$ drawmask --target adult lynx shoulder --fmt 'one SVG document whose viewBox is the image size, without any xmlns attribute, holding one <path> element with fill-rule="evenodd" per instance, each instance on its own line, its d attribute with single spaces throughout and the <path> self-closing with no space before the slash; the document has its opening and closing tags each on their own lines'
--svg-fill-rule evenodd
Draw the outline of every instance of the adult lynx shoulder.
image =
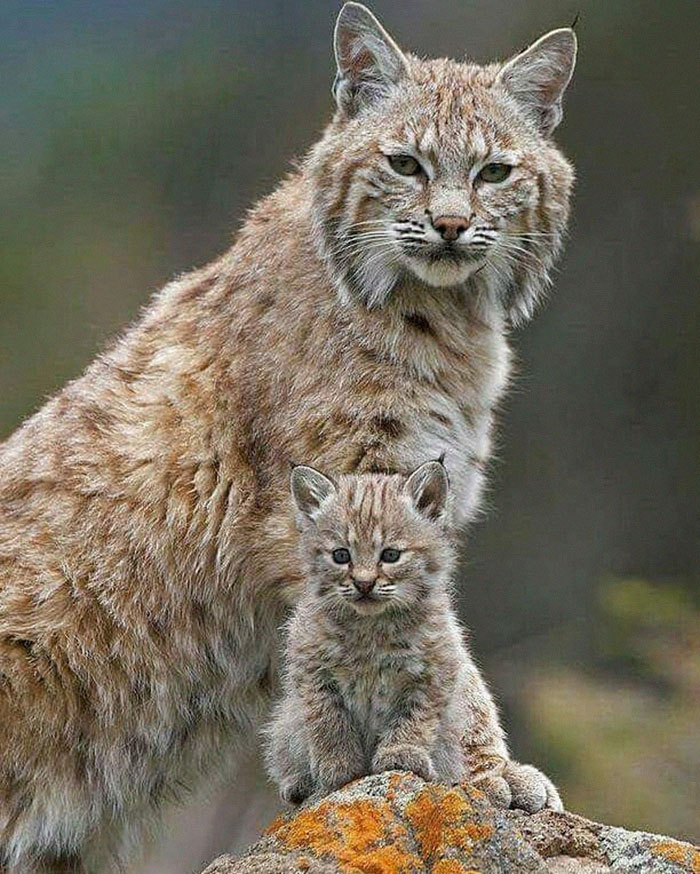
<svg viewBox="0 0 700 874">
<path fill-rule="evenodd" d="M 425 459 L 446 453 L 458 518 L 464 524 L 477 512 L 494 411 L 508 378 L 507 326 L 528 318 L 541 294 L 565 228 L 573 171 L 551 139 L 574 63 L 575 41 L 571 30 L 554 31 L 505 64 L 482 66 L 405 55 L 366 9 L 350 2 L 340 13 L 335 35 L 337 112 L 322 137 L 291 176 L 255 208 L 230 251 L 211 264 L 163 288 L 139 322 L 0 446 L 0 864 L 9 872 L 83 872 L 127 855 L 145 822 L 184 783 L 191 784 L 247 736 L 270 702 L 278 628 L 285 605 L 299 597 L 297 534 L 286 493 L 289 463 L 303 458 L 332 474 L 369 471 L 408 472 Z M 517 775 L 517 767 L 476 750 L 472 764 Z"/>
</svg>

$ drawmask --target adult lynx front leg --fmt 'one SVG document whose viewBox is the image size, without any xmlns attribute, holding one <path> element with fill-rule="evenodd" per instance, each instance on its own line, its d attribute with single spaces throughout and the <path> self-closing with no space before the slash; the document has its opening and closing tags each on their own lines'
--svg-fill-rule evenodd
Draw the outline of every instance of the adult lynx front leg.
<svg viewBox="0 0 700 874">
<path fill-rule="evenodd" d="M 509 758 L 505 737 L 494 701 L 477 667 L 472 663 L 464 673 L 462 694 L 467 706 L 466 731 L 463 740 L 470 780 L 487 794 L 494 804 L 505 807 L 516 807 L 532 813 L 546 807 L 563 811 L 563 805 L 554 784 L 541 772 L 533 766 L 520 764 Z"/>
</svg>

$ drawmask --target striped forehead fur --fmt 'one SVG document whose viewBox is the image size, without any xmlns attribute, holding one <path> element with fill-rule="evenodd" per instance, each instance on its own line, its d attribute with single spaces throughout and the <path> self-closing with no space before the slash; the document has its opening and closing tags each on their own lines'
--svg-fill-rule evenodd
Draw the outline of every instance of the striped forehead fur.
<svg viewBox="0 0 700 874">
<path fill-rule="evenodd" d="M 388 514 L 396 506 L 404 480 L 402 476 L 390 476 L 378 474 L 366 474 L 361 476 L 345 477 L 340 479 L 337 501 L 345 510 L 348 534 L 353 534 L 359 540 L 373 539 L 374 535 L 381 530 Z"/>
<path fill-rule="evenodd" d="M 399 297 L 398 290 L 413 273 L 430 284 L 463 289 L 464 295 L 505 312 L 513 323 L 529 318 L 548 285 L 550 271 L 562 244 L 574 171 L 547 134 L 537 126 L 525 102 L 505 88 L 499 78 L 503 64 L 480 65 L 445 59 L 424 59 L 405 53 L 406 74 L 382 92 L 382 96 L 353 117 L 340 112 L 308 159 L 307 168 L 316 182 L 316 242 L 333 276 L 341 299 L 361 302 L 370 307 L 384 306 Z M 415 264 L 414 252 L 406 253 L 407 241 L 418 247 L 435 215 L 463 215 L 475 227 L 475 262 L 459 268 L 436 264 L 431 252 L 428 264 Z M 477 186 L 474 175 L 485 162 L 503 162 L 515 167 L 512 181 L 501 186 Z M 417 159 L 428 174 L 421 184 L 396 175 L 386 161 L 387 153 L 408 154 Z M 410 232 L 401 234 L 401 223 L 410 223 Z"/>
</svg>

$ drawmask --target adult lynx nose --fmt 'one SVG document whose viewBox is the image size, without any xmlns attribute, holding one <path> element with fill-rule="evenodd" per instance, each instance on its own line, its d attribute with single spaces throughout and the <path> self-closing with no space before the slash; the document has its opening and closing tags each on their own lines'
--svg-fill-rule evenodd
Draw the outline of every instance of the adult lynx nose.
<svg viewBox="0 0 700 874">
<path fill-rule="evenodd" d="M 355 587 L 360 594 L 365 595 L 369 594 L 373 589 L 376 582 L 376 578 L 368 579 L 369 578 L 361 579 L 357 579 L 353 579 L 353 583 Z"/>
<path fill-rule="evenodd" d="M 457 215 L 444 215 L 436 218 L 432 221 L 433 226 L 441 235 L 445 241 L 454 241 L 458 239 L 459 235 L 467 230 L 469 226 L 469 222 L 466 217 Z"/>
</svg>

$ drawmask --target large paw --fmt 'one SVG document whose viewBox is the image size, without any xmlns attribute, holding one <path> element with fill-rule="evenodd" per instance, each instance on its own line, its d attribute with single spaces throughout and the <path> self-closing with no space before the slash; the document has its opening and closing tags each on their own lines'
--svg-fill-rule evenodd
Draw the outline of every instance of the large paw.
<svg viewBox="0 0 700 874">
<path fill-rule="evenodd" d="M 506 808 L 511 807 L 512 797 L 511 789 L 508 783 L 502 776 L 493 774 L 488 774 L 473 780 L 473 785 L 485 793 L 489 800 L 495 807 Z"/>
<path fill-rule="evenodd" d="M 376 752 L 372 762 L 372 773 L 381 773 L 392 770 L 410 771 L 428 781 L 434 780 L 436 775 L 431 759 L 427 752 L 418 746 L 408 745 L 396 746 L 381 749 Z"/>
<path fill-rule="evenodd" d="M 501 776 L 508 784 L 511 795 L 510 807 L 521 809 L 529 813 L 534 813 L 544 808 L 549 808 L 556 811 L 564 811 L 563 804 L 556 788 L 548 777 L 532 765 L 524 765 L 508 760 Z"/>
</svg>

